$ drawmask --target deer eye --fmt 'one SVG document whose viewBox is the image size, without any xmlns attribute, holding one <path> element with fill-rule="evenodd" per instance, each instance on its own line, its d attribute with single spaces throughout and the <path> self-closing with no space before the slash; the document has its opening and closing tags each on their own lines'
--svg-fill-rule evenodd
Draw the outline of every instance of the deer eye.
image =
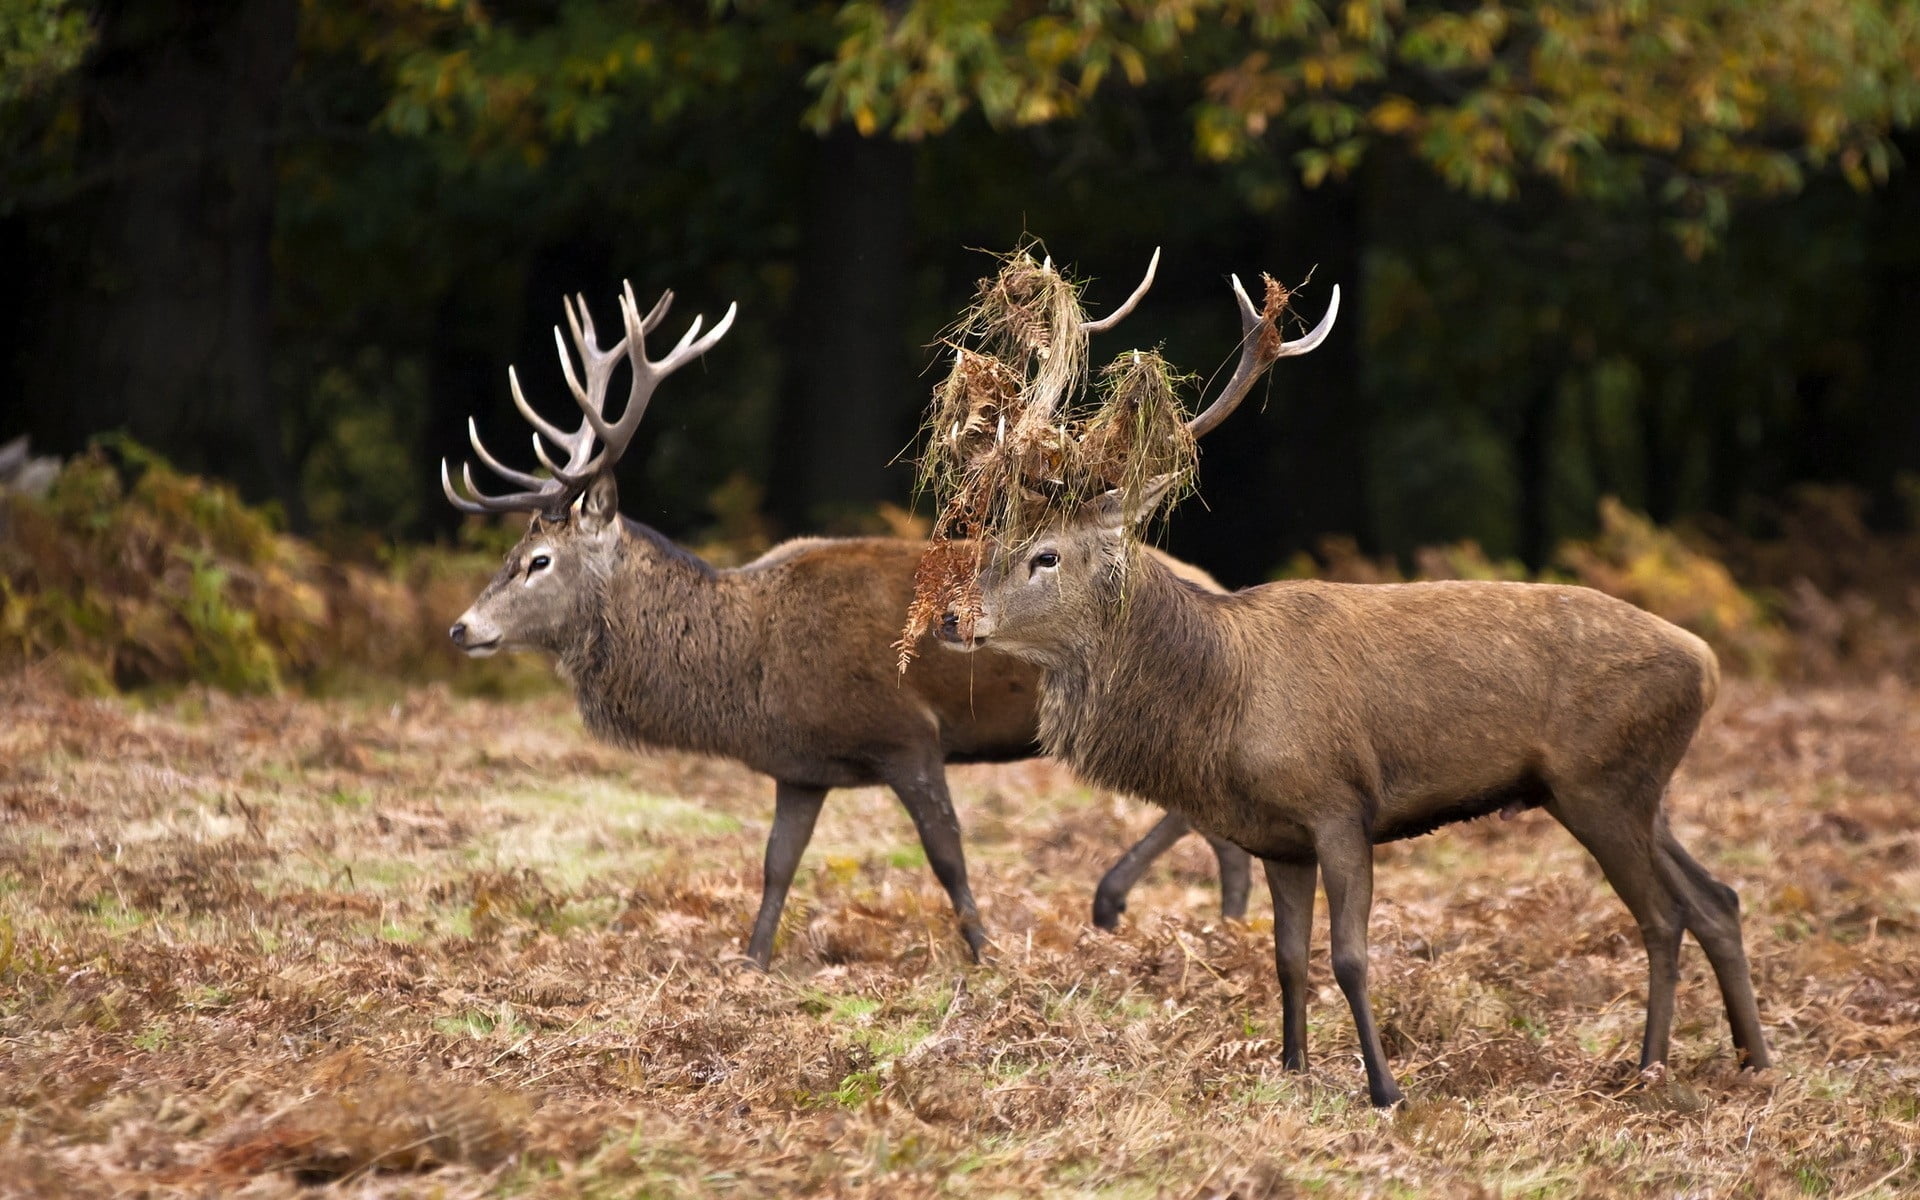
<svg viewBox="0 0 1920 1200">
<path fill-rule="evenodd" d="M 543 570 L 552 564 L 549 556 L 543 554 L 534 556 L 530 561 L 528 567 L 528 573 Z"/>
<path fill-rule="evenodd" d="M 1051 550 L 1041 552 L 1033 556 L 1029 563 L 1030 573 L 1042 569 L 1052 569 L 1059 565 L 1059 555 Z"/>
</svg>

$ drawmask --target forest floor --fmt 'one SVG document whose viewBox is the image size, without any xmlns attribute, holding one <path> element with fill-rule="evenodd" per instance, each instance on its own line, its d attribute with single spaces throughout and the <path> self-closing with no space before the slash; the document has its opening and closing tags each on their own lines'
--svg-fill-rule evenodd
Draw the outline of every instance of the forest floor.
<svg viewBox="0 0 1920 1200">
<path fill-rule="evenodd" d="M 79 700 L 16 677 L 0 685 L 0 1195 L 281 1195 L 326 1183 L 343 1195 L 667 1195 L 1562 1196 L 1913 1195 L 1920 1184 L 1920 693 L 1900 687 L 1789 690 L 1732 681 L 1672 790 L 1677 834 L 1742 897 L 1762 1014 L 1779 1066 L 1756 1077 L 1733 1070 L 1722 1008 L 1700 951 L 1686 946 L 1670 1074 L 1636 1076 L 1646 965 L 1635 927 L 1586 854 L 1542 813 L 1477 821 L 1380 851 L 1373 924 L 1373 996 L 1408 1104 L 1385 1115 L 1366 1105 L 1351 1023 L 1328 972 L 1323 900 L 1316 928 L 1309 1074 L 1283 1074 L 1265 889 L 1246 924 L 1221 920 L 1207 848 L 1190 838 L 1147 877 L 1119 933 L 1092 929 L 1088 901 L 1102 867 L 1155 818 L 1143 805 L 1088 791 L 1049 762 L 954 770 L 974 885 L 996 945 L 988 965 L 970 966 L 902 809 L 877 789 L 835 794 L 797 881 L 771 975 L 744 969 L 738 956 L 755 906 L 772 786 L 736 766 L 681 755 L 635 755 L 590 743 L 561 695 L 504 703 L 422 688 L 348 699 L 239 699 L 200 691 L 146 699 Z"/>
</svg>

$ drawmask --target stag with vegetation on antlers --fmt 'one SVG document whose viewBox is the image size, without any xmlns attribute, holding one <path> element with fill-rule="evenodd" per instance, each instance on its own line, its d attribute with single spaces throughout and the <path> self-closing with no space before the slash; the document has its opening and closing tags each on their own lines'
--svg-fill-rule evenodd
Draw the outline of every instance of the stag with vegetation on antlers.
<svg viewBox="0 0 1920 1200">
<path fill-rule="evenodd" d="M 1309 933 L 1317 867 L 1329 902 L 1333 973 L 1353 1012 L 1372 1103 L 1389 1106 L 1403 1097 L 1388 1068 L 1369 1004 L 1367 930 L 1373 885 L 1373 845 L 1489 813 L 1544 807 L 1591 853 L 1639 925 L 1650 964 L 1642 1069 L 1667 1060 L 1682 931 L 1700 943 L 1718 979 L 1740 1064 L 1757 1069 L 1768 1063 L 1733 891 L 1714 878 L 1674 838 L 1662 809 L 1666 787 L 1718 688 L 1716 657 L 1700 638 L 1631 605 L 1590 589 L 1539 584 L 1466 582 L 1394 585 L 1281 582 L 1221 595 L 1181 587 L 1131 536 L 1174 481 L 1160 476 L 1126 494 L 1114 490 L 1064 503 L 994 541 L 969 602 L 950 605 L 938 621 L 941 640 L 967 651 L 990 646 L 1041 667 L 1041 743 L 1090 782 L 1147 797 L 1263 859 L 1273 904 L 1276 963 L 1283 996 L 1283 1065 L 1304 1070 Z M 1238 369 L 1220 396 L 1187 425 L 1196 438 L 1222 422 L 1276 357 L 1312 346 L 1282 344 L 1235 279 L 1245 338 Z"/>
<path fill-rule="evenodd" d="M 1020 660 L 992 654 L 973 664 L 945 655 L 929 656 L 903 680 L 896 675 L 892 648 L 922 546 L 900 539 L 804 539 L 785 543 L 740 569 L 718 570 L 643 524 L 619 517 L 613 468 L 633 436 L 660 381 L 716 344 L 732 324 L 734 308 L 703 338 L 698 318 L 670 354 L 649 360 L 643 340 L 665 317 L 672 293 L 641 318 L 629 286 L 620 299 L 626 337 L 602 351 L 583 298 L 567 305 L 565 314 L 585 372 L 583 383 L 556 328 L 561 364 L 583 420 L 569 433 L 535 412 L 510 371 L 513 401 L 535 430 L 534 451 L 550 475 L 544 478 L 508 467 L 485 449 L 471 420 L 469 438 L 481 462 L 522 491 L 504 496 L 483 495 L 463 465 L 464 496 L 441 465 L 443 488 L 454 505 L 470 513 L 531 512 L 532 522 L 491 583 L 449 632 L 455 644 L 473 656 L 515 649 L 541 650 L 556 658 L 592 734 L 618 744 L 695 751 L 734 759 L 776 780 L 774 820 L 765 855 L 763 894 L 746 955 L 766 969 L 786 897 L 828 789 L 885 783 L 911 815 L 932 870 L 950 897 L 975 960 L 986 939 L 970 888 L 943 763 L 1014 760 L 1036 754 L 1036 672 Z M 1223 902 L 1230 916 L 1243 914 L 1250 864 L 1242 851 L 1220 842 Z M 1186 830 L 1184 822 L 1170 817 L 1114 869 L 1123 885 Z M 631 364 L 631 390 L 618 420 L 605 416 L 606 389 L 622 360 Z M 1125 886 L 1102 891 L 1111 914 L 1124 906 Z M 1169 561 L 1169 569 L 1219 590 L 1198 570 Z"/>
</svg>

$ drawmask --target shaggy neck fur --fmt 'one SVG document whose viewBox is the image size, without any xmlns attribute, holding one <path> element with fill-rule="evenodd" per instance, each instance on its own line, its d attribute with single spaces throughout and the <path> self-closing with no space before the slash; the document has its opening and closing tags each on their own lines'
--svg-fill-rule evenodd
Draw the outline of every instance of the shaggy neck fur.
<svg viewBox="0 0 1920 1200">
<path fill-rule="evenodd" d="M 1039 735 L 1047 752 L 1067 761 L 1088 781 L 1184 809 L 1216 800 L 1224 791 L 1226 760 L 1220 748 L 1232 744 L 1242 686 L 1229 645 L 1230 632 L 1214 609 L 1218 601 L 1182 582 L 1154 558 L 1133 548 L 1129 557 L 1116 556 L 1101 577 L 1099 614 L 1087 636 L 1057 649 L 1044 666 Z M 1191 737 L 1194 730 L 1206 730 L 1205 738 Z"/>
<path fill-rule="evenodd" d="M 752 623 L 721 575 L 703 561 L 645 526 L 629 523 L 604 558 L 603 568 L 581 592 L 563 645 L 554 647 L 589 731 L 613 742 L 742 757 L 756 730 L 761 707 L 751 641 Z"/>
</svg>

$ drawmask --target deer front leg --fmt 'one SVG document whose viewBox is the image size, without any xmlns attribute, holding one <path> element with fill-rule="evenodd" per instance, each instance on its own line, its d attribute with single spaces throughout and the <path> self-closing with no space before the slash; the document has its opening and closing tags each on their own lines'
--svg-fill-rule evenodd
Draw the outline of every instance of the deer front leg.
<svg viewBox="0 0 1920 1200">
<path fill-rule="evenodd" d="M 1315 865 L 1311 860 L 1301 863 L 1268 861 L 1263 862 L 1274 910 L 1274 938 L 1276 966 L 1282 993 L 1283 1025 L 1283 1067 L 1291 1072 L 1306 1070 L 1306 1009 L 1308 993 L 1309 942 L 1314 899 Z"/>
<path fill-rule="evenodd" d="M 827 789 L 777 781 L 774 822 L 765 853 L 763 895 L 747 951 L 747 957 L 762 970 L 768 970 L 775 937 L 786 899 L 799 862 L 811 838 Z"/>
<path fill-rule="evenodd" d="M 1404 1097 L 1389 1071 L 1371 1009 L 1368 988 L 1368 927 L 1371 903 L 1373 855 L 1371 841 L 1358 822 L 1316 834 L 1316 847 L 1328 898 L 1334 975 L 1351 1008 L 1366 1072 L 1371 1103 L 1384 1108 L 1400 1102 Z"/>
<path fill-rule="evenodd" d="M 908 769 L 889 782 L 914 821 L 931 869 L 948 893 L 973 962 L 978 963 L 987 940 L 968 881 L 960 830 L 947 787 L 942 763 Z"/>
</svg>

